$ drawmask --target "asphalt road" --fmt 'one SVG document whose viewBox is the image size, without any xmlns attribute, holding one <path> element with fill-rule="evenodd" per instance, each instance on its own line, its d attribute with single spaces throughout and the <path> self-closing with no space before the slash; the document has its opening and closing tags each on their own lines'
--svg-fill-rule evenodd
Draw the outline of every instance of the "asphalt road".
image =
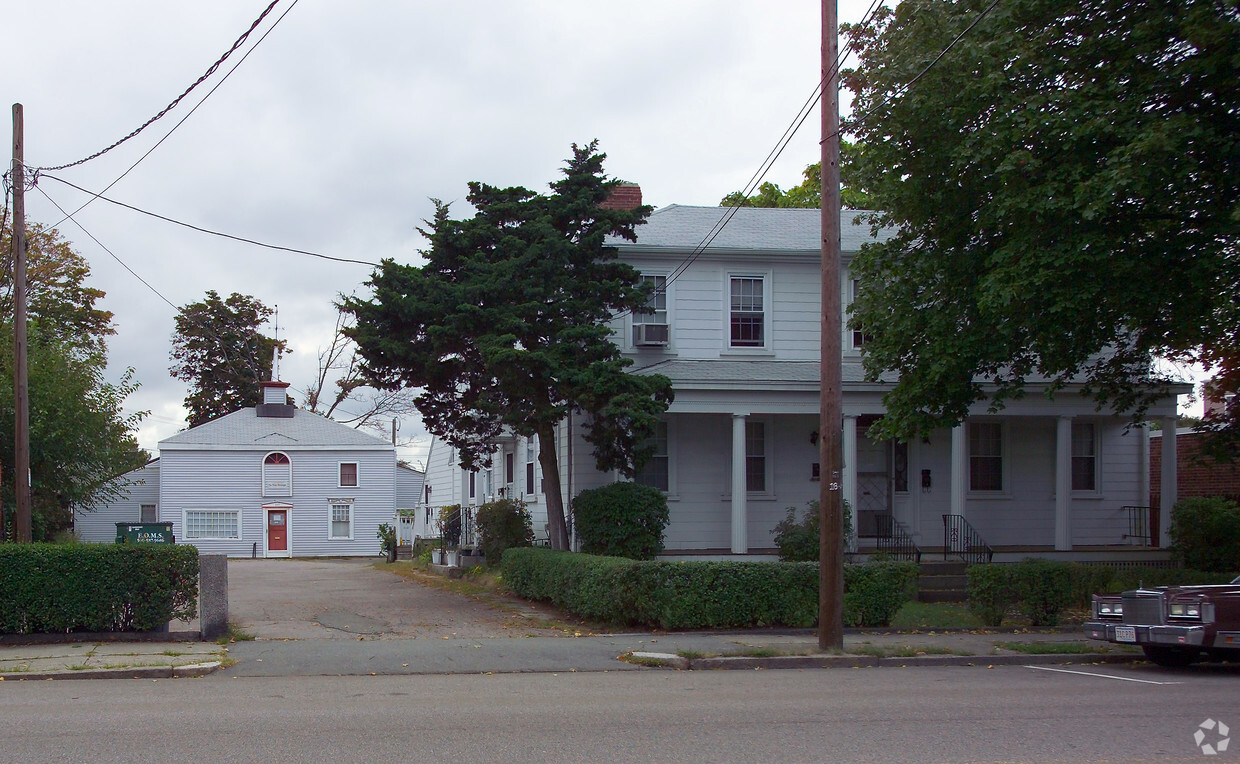
<svg viewBox="0 0 1240 764">
<path fill-rule="evenodd" d="M 433 761 L 528 761 L 1031 762 L 1237 761 L 1240 745 L 1207 759 L 1193 739 L 1203 721 L 1221 721 L 1240 735 L 1240 674 L 1214 666 L 1169 673 L 1149 667 L 1004 667 L 725 672 L 627 671 L 622 672 L 436 676 L 296 677 L 139 681 L 0 683 L 5 718 L 0 728 L 0 756 L 6 761 Z M 1201 736 L 1211 746 L 1221 742 L 1216 723 Z"/>
</svg>

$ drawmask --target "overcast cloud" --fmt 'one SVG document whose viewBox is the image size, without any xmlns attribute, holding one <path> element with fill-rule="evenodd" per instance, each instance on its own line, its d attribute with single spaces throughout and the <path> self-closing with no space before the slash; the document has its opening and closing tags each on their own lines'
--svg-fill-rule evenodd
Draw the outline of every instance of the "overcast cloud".
<svg viewBox="0 0 1240 764">
<path fill-rule="evenodd" d="M 415 230 L 432 212 L 431 198 L 463 200 L 468 180 L 546 190 L 575 143 L 599 138 L 610 176 L 641 183 L 647 203 L 712 205 L 747 182 L 813 90 L 819 76 L 819 5 L 811 2 L 705 0 L 397 2 L 335 3 L 283 0 L 245 46 L 175 111 L 123 146 L 82 166 L 49 173 L 97 193 L 118 178 L 174 126 L 269 29 L 271 33 L 187 121 L 107 193 L 112 199 L 189 223 L 269 243 L 351 259 L 417 261 L 422 240 Z M 44 168 L 78 160 L 116 141 L 155 114 L 201 74 L 262 12 L 264 0 L 219 0 L 212 2 L 46 0 L 11 4 L 4 13 L 8 64 L 0 75 L 5 102 L 24 104 L 26 164 Z M 282 362 L 282 378 L 302 391 L 314 376 L 317 351 L 330 340 L 336 294 L 361 290 L 371 268 L 264 249 L 205 235 L 96 200 L 76 217 L 98 243 L 69 220 L 57 227 L 92 264 L 91 284 L 107 291 L 102 307 L 114 312 L 117 334 L 109 344 L 113 379 L 131 365 L 142 385 L 129 407 L 152 412 L 139 431 L 140 445 L 155 453 L 158 441 L 184 428 L 186 387 L 167 373 L 175 307 L 201 299 L 207 289 L 248 294 L 279 308 L 280 333 L 295 351 Z M 810 118 L 766 179 L 788 188 L 818 155 L 817 116 Z M 49 199 L 72 211 L 87 197 L 47 177 L 27 197 L 28 219 L 51 224 L 63 218 Z M 869 3 L 844 1 L 841 20 L 858 21 Z M 429 440 L 424 435 L 402 454 L 419 461 Z M 145 287 L 102 247 L 106 247 L 159 293 Z M 422 431 L 418 422 L 402 422 L 402 439 Z"/>
</svg>

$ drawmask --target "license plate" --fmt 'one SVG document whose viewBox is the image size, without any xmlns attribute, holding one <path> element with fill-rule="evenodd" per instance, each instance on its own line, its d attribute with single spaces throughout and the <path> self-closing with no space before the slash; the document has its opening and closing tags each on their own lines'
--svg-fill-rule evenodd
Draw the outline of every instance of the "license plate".
<svg viewBox="0 0 1240 764">
<path fill-rule="evenodd" d="M 1137 643 L 1135 628 L 1131 626 L 1115 626 L 1114 631 L 1115 641 L 1120 642 L 1133 643 Z"/>
</svg>

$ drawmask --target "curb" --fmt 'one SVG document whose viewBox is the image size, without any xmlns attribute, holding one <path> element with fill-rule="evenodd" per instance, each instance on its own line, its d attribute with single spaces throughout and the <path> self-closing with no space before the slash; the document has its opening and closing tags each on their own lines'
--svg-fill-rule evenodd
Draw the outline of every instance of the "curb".
<svg viewBox="0 0 1240 764">
<path fill-rule="evenodd" d="M 74 671 L 10 674 L 0 677 L 0 681 L 7 682 L 98 679 L 155 679 L 198 678 L 209 674 L 221 668 L 223 664 L 219 661 L 210 662 L 174 667 L 170 666 L 156 667 L 97 669 Z"/>
<path fill-rule="evenodd" d="M 1140 654 L 1049 654 L 1041 655 L 1011 654 L 986 656 L 926 655 L 903 658 L 860 655 L 843 655 L 748 657 L 740 656 L 685 659 L 675 655 L 676 662 L 666 661 L 664 665 L 671 668 L 686 668 L 690 670 L 756 670 L 830 668 L 896 668 L 957 666 L 988 667 L 997 665 L 1130 663 L 1147 660 Z M 654 659 L 657 654 L 648 654 L 647 658 Z"/>
</svg>

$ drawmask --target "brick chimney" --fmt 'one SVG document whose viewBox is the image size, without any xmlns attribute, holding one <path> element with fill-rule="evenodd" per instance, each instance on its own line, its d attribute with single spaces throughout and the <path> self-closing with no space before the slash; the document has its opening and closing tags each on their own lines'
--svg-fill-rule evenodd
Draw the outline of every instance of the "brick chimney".
<svg viewBox="0 0 1240 764">
<path fill-rule="evenodd" d="M 639 184 L 626 181 L 620 181 L 609 198 L 599 206 L 604 209 L 623 210 L 632 210 L 642 205 L 642 193 Z"/>
</svg>

